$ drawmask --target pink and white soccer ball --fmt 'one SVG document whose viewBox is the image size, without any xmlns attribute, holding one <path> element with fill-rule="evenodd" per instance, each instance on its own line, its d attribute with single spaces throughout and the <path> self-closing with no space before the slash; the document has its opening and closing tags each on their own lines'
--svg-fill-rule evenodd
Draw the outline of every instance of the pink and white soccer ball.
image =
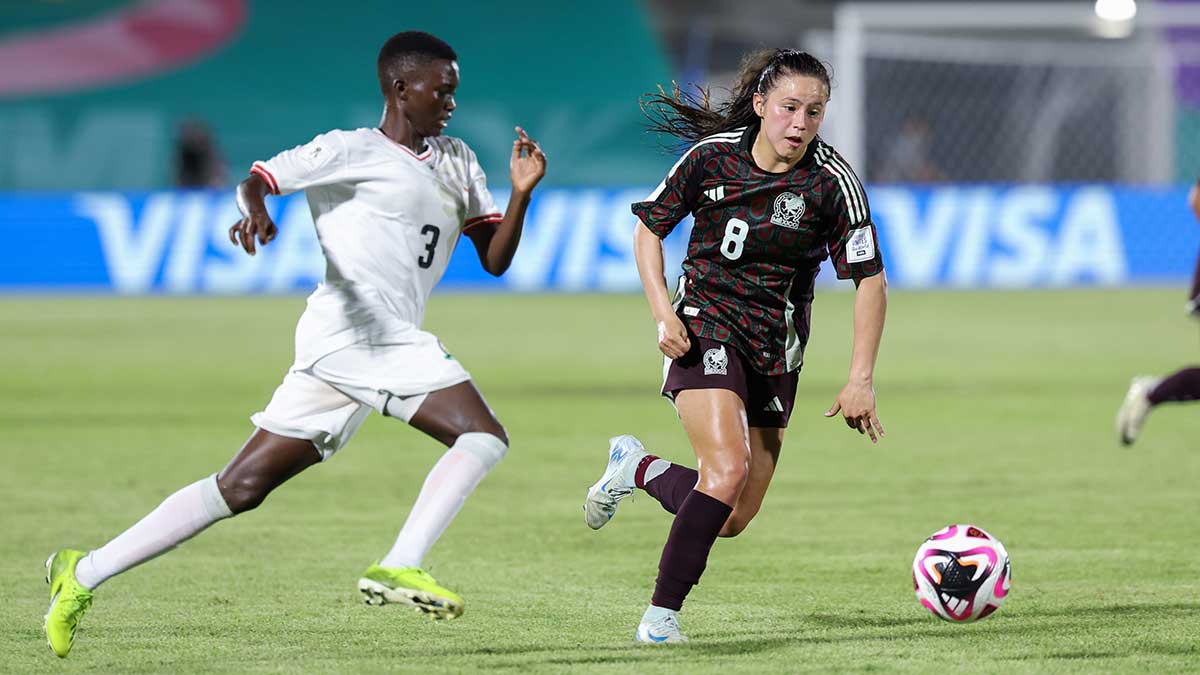
<svg viewBox="0 0 1200 675">
<path fill-rule="evenodd" d="M 1008 554 L 1000 541 L 980 528 L 972 525 L 951 525 L 931 535 L 919 548 L 913 563 L 914 590 L 920 603 L 939 618 L 954 622 L 970 622 L 987 617 L 1003 603 L 1011 588 L 1011 568 Z"/>
</svg>

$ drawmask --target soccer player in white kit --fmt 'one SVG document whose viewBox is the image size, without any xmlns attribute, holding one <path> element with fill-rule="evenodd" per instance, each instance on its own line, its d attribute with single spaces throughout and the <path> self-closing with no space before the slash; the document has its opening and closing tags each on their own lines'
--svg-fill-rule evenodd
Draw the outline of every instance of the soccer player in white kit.
<svg viewBox="0 0 1200 675">
<path fill-rule="evenodd" d="M 305 191 L 327 263 L 326 279 L 310 296 L 296 329 L 295 360 L 265 410 L 252 416 L 256 431 L 223 471 L 180 489 L 139 522 L 104 546 L 89 552 L 68 549 L 54 553 L 46 563 L 52 598 L 45 625 L 48 642 L 59 657 L 68 655 L 80 619 L 92 603 L 92 590 L 109 578 L 172 549 L 219 520 L 257 507 L 275 487 L 343 447 L 372 410 L 403 420 L 450 447 L 431 471 L 391 551 L 364 572 L 357 585 L 369 604 L 403 603 L 439 618 L 454 618 L 463 612 L 463 600 L 422 571 L 422 561 L 476 485 L 507 452 L 508 436 L 460 363 L 445 351 L 436 337 L 420 328 L 428 295 L 442 275 L 461 233 L 471 238 L 483 267 L 495 276 L 504 273 L 515 254 L 531 192 L 545 173 L 546 159 L 539 146 L 518 127 L 510 163 L 512 194 L 504 215 L 496 208 L 474 153 L 461 140 L 441 136 L 455 108 L 454 95 L 459 82 L 457 55 L 447 43 L 424 32 L 403 32 L 386 41 L 376 64 L 386 106 L 380 128 L 330 132 L 251 167 L 251 175 L 238 186 L 238 204 L 244 217 L 230 229 L 230 239 L 251 254 L 274 238 L 277 230 L 265 207 L 265 195 Z"/>
</svg>

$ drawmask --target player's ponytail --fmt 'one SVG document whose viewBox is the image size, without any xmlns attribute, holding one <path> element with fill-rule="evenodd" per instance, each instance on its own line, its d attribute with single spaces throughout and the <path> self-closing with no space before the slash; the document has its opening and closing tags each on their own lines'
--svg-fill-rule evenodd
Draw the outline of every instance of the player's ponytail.
<svg viewBox="0 0 1200 675">
<path fill-rule="evenodd" d="M 825 83 L 828 90 L 831 82 L 828 68 L 818 59 L 809 53 L 791 49 L 768 49 L 750 53 L 743 59 L 736 83 L 728 101 L 716 108 L 712 107 L 710 90 L 697 85 L 694 92 L 682 90 L 675 81 L 669 94 L 661 85 L 657 93 L 649 94 L 640 101 L 642 110 L 648 119 L 650 131 L 673 136 L 691 144 L 705 137 L 746 126 L 757 121 L 758 117 L 753 108 L 753 94 L 758 93 L 765 95 L 773 89 L 783 75 L 792 74 L 811 76 Z"/>
</svg>

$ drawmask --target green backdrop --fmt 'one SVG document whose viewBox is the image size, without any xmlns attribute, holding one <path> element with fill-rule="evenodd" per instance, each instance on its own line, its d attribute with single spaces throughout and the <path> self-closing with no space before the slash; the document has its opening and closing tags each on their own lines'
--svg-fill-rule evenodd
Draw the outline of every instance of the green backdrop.
<svg viewBox="0 0 1200 675">
<path fill-rule="evenodd" d="M 631 1 L 581 3 L 460 1 L 452 4 L 363 0 L 348 3 L 247 0 L 247 18 L 239 33 L 216 52 L 182 67 L 132 82 L 57 95 L 0 98 L 0 189 L 154 188 L 169 185 L 171 150 L 177 125 L 185 118 L 196 117 L 212 126 L 233 178 L 241 176 L 250 163 L 330 129 L 377 125 L 382 108 L 373 69 L 377 49 L 390 34 L 407 29 L 429 30 L 450 42 L 459 53 L 462 76 L 458 109 L 448 133 L 465 138 L 479 155 L 494 184 L 505 184 L 514 123 L 521 125 L 542 142 L 552 164 L 546 182 L 558 185 L 656 184 L 668 162 L 655 139 L 644 134 L 638 96 L 670 78 L 666 61 L 641 6 Z M 28 2 L 0 9 L 0 40 L 80 22 L 97 20 L 134 3 L 107 1 Z"/>
</svg>

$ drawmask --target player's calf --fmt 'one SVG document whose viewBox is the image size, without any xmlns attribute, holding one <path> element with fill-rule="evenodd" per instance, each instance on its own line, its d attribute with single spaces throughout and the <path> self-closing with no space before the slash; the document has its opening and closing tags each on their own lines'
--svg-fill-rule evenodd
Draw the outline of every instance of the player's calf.
<svg viewBox="0 0 1200 675">
<path fill-rule="evenodd" d="M 742 533 L 748 526 L 756 513 L 739 514 L 736 509 L 726 521 L 717 536 L 724 538 L 730 538 L 735 537 Z"/>
</svg>

